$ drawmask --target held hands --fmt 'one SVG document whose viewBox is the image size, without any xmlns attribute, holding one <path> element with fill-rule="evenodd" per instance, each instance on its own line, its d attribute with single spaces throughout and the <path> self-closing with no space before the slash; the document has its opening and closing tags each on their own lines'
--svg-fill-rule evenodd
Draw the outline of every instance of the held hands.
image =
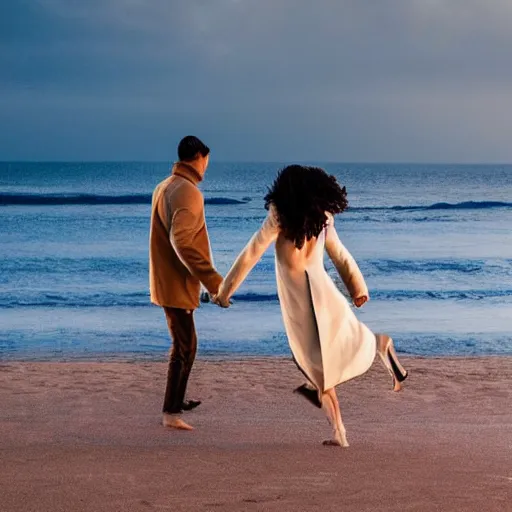
<svg viewBox="0 0 512 512">
<path fill-rule="evenodd" d="M 203 303 L 210 303 L 210 302 L 219 306 L 223 308 L 227 308 L 233 303 L 228 299 L 224 298 L 217 295 L 213 295 L 206 291 L 202 291 L 200 295 L 200 302 Z"/>
<path fill-rule="evenodd" d="M 211 298 L 212 302 L 223 308 L 227 308 L 232 304 L 231 300 L 225 297 L 218 295 L 213 295 Z"/>
<path fill-rule="evenodd" d="M 357 297 L 353 299 L 353 302 L 356 307 L 359 308 L 363 305 L 368 301 L 368 296 L 364 295 L 363 296 Z"/>
<path fill-rule="evenodd" d="M 232 301 L 228 298 L 219 293 L 213 294 L 209 292 L 203 287 L 200 293 L 200 303 L 212 303 L 217 305 L 223 308 L 227 308 L 232 305 Z"/>
</svg>

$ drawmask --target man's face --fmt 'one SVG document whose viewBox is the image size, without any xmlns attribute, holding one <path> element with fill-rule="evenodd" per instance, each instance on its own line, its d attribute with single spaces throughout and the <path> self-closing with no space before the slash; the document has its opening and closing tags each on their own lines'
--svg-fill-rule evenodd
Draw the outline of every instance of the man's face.
<svg viewBox="0 0 512 512">
<path fill-rule="evenodd" d="M 205 156 L 207 157 L 203 157 L 203 173 L 205 173 L 207 169 L 209 162 L 209 154 Z"/>
</svg>

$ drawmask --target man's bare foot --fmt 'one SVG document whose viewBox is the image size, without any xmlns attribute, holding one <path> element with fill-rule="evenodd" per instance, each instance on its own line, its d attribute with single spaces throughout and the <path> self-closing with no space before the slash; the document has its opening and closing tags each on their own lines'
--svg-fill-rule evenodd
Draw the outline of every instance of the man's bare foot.
<svg viewBox="0 0 512 512">
<path fill-rule="evenodd" d="M 172 428 L 183 430 L 189 430 L 187 431 L 193 430 L 193 427 L 188 424 L 182 420 L 179 416 L 170 414 L 165 414 L 164 412 L 162 423 L 163 427 Z"/>
</svg>

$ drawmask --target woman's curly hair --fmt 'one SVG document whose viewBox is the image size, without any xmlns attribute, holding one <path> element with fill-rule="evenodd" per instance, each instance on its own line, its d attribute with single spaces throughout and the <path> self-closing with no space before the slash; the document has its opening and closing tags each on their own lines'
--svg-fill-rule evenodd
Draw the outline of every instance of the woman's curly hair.
<svg viewBox="0 0 512 512">
<path fill-rule="evenodd" d="M 310 240 L 320 234 L 327 222 L 326 212 L 337 214 L 343 212 L 348 206 L 346 187 L 341 188 L 335 177 L 326 173 L 322 168 L 298 165 L 290 165 L 279 171 L 277 176 L 265 197 L 265 208 L 269 209 L 271 205 L 275 206 L 281 229 L 285 237 L 294 243 L 298 250 L 302 248 L 306 240 Z"/>
</svg>

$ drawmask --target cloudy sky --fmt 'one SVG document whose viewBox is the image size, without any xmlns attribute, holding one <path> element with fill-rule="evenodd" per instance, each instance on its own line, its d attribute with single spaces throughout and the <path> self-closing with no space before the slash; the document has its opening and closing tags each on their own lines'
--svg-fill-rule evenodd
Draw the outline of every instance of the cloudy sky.
<svg viewBox="0 0 512 512">
<path fill-rule="evenodd" d="M 192 133 L 206 140 L 217 160 L 274 161 L 292 160 L 390 162 L 512 162 L 512 0 L 25 0 L 2 0 L 0 7 L 0 160 L 16 159 L 31 160 L 171 160 L 181 136 Z"/>
</svg>

